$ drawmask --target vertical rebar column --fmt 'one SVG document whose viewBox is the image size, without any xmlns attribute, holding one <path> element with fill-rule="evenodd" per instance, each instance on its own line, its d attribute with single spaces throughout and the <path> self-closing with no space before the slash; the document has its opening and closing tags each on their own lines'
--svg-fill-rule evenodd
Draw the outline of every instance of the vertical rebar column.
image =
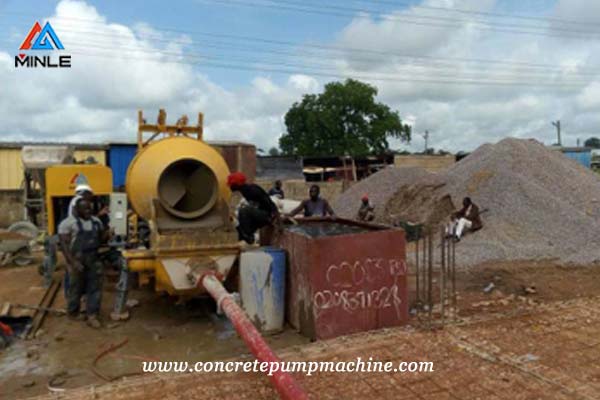
<svg viewBox="0 0 600 400">
<path fill-rule="evenodd" d="M 422 269 L 423 278 L 421 282 L 422 284 L 422 293 L 423 305 L 427 305 L 427 236 L 423 236 L 422 255 L 422 266 L 421 271 Z"/>
<path fill-rule="evenodd" d="M 441 318 L 442 324 L 444 323 L 445 311 L 446 286 L 446 247 L 444 234 L 443 229 L 440 236 L 441 244 L 441 254 L 440 261 L 441 259 L 440 270 L 440 294 L 441 314 Z"/>
<path fill-rule="evenodd" d="M 446 291 L 445 300 L 449 319 L 450 318 L 451 298 L 451 284 L 452 280 L 451 275 L 451 264 L 449 254 L 450 254 L 450 250 L 449 246 L 453 239 L 446 239 L 446 274 L 445 291 Z"/>
<path fill-rule="evenodd" d="M 417 235 L 415 243 L 416 252 L 415 250 L 416 260 L 416 305 L 417 311 L 421 304 L 420 293 L 420 287 L 419 283 L 420 279 L 419 262 L 419 235 Z"/>
<path fill-rule="evenodd" d="M 433 288 L 433 284 L 432 286 L 433 278 L 433 233 L 430 231 L 428 234 L 428 305 L 429 319 L 431 324 L 433 301 L 432 294 Z"/>
<path fill-rule="evenodd" d="M 456 275 L 455 252 L 455 243 L 452 239 L 451 242 L 451 251 L 452 279 L 452 296 L 453 296 L 452 300 L 454 312 L 454 318 L 458 318 L 457 294 L 456 287 Z"/>
</svg>

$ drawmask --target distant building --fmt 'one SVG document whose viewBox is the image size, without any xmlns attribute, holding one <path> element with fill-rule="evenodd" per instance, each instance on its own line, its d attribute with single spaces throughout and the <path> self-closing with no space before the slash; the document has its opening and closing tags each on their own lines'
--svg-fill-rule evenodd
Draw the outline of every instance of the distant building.
<svg viewBox="0 0 600 400">
<path fill-rule="evenodd" d="M 256 178 L 264 181 L 285 180 L 304 180 L 304 177 L 302 169 L 302 157 L 286 156 L 261 156 L 257 158 L 257 163 Z"/>
<path fill-rule="evenodd" d="M 394 164 L 399 167 L 419 167 L 423 168 L 429 172 L 436 173 L 444 171 L 453 165 L 457 160 L 455 155 L 429 155 L 413 154 L 411 155 L 396 155 L 394 159 Z"/>
<path fill-rule="evenodd" d="M 67 145 L 74 148 L 74 157 L 77 162 L 82 162 L 92 157 L 97 163 L 109 166 L 113 172 L 113 185 L 115 189 L 122 188 L 125 184 L 126 173 L 130 163 L 137 151 L 137 144 L 128 142 L 122 143 L 87 144 L 82 143 L 38 142 L 0 142 L 0 190 L 17 190 L 22 188 L 24 173 L 21 158 L 21 148 L 26 145 Z M 239 171 L 244 172 L 250 181 L 254 180 L 256 173 L 256 148 L 253 144 L 231 141 L 207 141 L 207 143 L 217 149 L 222 155 L 231 171 Z"/>
<path fill-rule="evenodd" d="M 560 151 L 569 158 L 574 160 L 583 166 L 587 168 L 592 168 L 592 149 L 587 147 L 569 147 L 551 146 L 551 150 Z"/>
<path fill-rule="evenodd" d="M 21 150 L 24 145 L 68 145 L 74 147 L 74 157 L 77 162 L 83 162 L 91 157 L 99 164 L 106 165 L 106 151 L 108 146 L 104 144 L 65 143 L 32 142 L 0 142 L 0 190 L 17 190 L 22 188 L 24 177 L 24 172 L 21 157 Z"/>
<path fill-rule="evenodd" d="M 303 171 L 306 181 L 319 181 L 342 180 L 349 181 L 356 180 L 360 180 L 367 177 L 389 165 L 394 165 L 394 157 L 391 153 L 386 155 L 358 157 L 331 156 L 319 157 L 303 157 Z"/>
</svg>

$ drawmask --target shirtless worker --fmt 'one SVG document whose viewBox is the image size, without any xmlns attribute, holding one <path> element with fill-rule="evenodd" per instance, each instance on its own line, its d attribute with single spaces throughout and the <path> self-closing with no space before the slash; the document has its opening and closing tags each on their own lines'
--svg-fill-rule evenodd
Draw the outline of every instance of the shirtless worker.
<svg viewBox="0 0 600 400">
<path fill-rule="evenodd" d="M 302 201 L 288 216 L 293 217 L 302 211 L 305 217 L 313 217 L 336 216 L 328 201 L 320 197 L 320 189 L 318 185 L 312 185 L 309 190 L 309 198 Z"/>
</svg>

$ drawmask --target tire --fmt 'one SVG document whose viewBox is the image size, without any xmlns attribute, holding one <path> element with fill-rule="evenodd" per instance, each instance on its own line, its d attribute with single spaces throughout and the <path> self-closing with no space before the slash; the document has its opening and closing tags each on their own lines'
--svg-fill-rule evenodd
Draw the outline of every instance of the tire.
<svg viewBox="0 0 600 400">
<path fill-rule="evenodd" d="M 33 223 L 26 221 L 19 221 L 9 226 L 8 231 L 18 233 L 28 237 L 32 240 L 37 239 L 39 234 L 39 230 Z"/>
<path fill-rule="evenodd" d="M 19 266 L 26 266 L 32 263 L 33 259 L 31 255 L 31 246 L 37 238 L 39 234 L 39 230 L 35 225 L 30 222 L 26 221 L 21 221 L 13 224 L 9 226 L 8 231 L 18 233 L 29 238 L 30 239 L 26 246 L 18 250 L 13 257 L 12 263 Z"/>
</svg>

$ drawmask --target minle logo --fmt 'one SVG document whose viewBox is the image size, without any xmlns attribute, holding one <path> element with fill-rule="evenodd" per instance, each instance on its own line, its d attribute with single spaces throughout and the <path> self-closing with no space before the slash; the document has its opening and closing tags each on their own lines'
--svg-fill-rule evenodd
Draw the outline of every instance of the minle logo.
<svg viewBox="0 0 600 400">
<path fill-rule="evenodd" d="M 43 28 L 37 20 L 19 48 L 21 51 L 38 50 L 52 51 L 55 50 L 64 50 L 64 46 L 49 22 L 46 22 Z M 71 68 L 71 55 L 60 55 L 57 59 L 53 59 L 51 55 L 35 56 L 20 52 L 15 58 L 15 68 L 23 67 L 32 68 Z"/>
</svg>

